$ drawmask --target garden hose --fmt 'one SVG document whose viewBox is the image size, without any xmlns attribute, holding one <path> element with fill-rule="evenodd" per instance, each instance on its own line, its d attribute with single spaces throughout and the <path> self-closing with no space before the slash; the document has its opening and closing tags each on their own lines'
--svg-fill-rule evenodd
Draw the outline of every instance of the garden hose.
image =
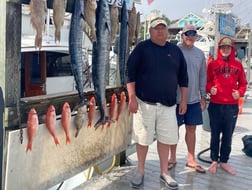
<svg viewBox="0 0 252 190">
<path fill-rule="evenodd" d="M 203 150 L 198 153 L 197 157 L 200 161 L 208 163 L 212 163 L 212 161 L 201 158 L 200 156 L 204 153 L 210 150 L 210 148 L 207 148 Z"/>
<path fill-rule="evenodd" d="M 106 174 L 110 172 L 111 172 L 115 165 L 116 161 L 116 154 L 115 156 L 114 154 L 113 159 L 111 166 L 107 169 L 103 171 L 100 171 L 99 166 L 98 165 L 94 165 L 93 167 L 96 174 L 101 175 Z"/>
<path fill-rule="evenodd" d="M 90 174 L 91 174 L 92 167 L 89 167 L 87 171 L 86 180 L 87 182 L 90 178 Z"/>
</svg>

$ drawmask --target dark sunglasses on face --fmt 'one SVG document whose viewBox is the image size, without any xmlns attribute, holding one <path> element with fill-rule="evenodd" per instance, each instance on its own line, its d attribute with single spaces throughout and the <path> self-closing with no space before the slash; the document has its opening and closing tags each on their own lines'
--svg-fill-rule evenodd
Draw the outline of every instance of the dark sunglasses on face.
<svg viewBox="0 0 252 190">
<path fill-rule="evenodd" d="M 184 33 L 186 37 L 187 36 L 196 36 L 197 32 L 192 30 L 190 31 L 188 31 Z"/>
</svg>

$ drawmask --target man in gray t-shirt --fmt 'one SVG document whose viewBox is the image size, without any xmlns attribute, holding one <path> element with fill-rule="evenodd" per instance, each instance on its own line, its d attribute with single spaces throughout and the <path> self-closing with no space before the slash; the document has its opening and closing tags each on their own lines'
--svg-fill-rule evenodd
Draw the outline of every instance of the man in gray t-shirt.
<svg viewBox="0 0 252 190">
<path fill-rule="evenodd" d="M 181 95 L 179 91 L 177 91 L 177 105 L 178 105 L 176 110 L 178 126 L 185 124 L 186 131 L 185 138 L 186 143 L 188 151 L 186 167 L 194 168 L 197 172 L 204 173 L 207 171 L 203 168 L 196 162 L 195 157 L 196 131 L 196 126 L 203 123 L 202 118 L 202 111 L 204 111 L 206 107 L 206 103 L 205 99 L 206 95 L 206 62 L 205 57 L 203 51 L 193 45 L 197 38 L 197 32 L 195 26 L 191 25 L 186 25 L 183 30 L 181 36 L 183 40 L 182 43 L 178 45 L 181 49 L 183 53 L 187 63 L 188 80 L 187 107 L 187 112 L 184 114 L 180 113 L 179 104 L 181 100 Z M 176 149 L 177 145 L 170 145 L 170 156 L 168 164 L 168 170 L 175 166 L 176 162 Z"/>
</svg>

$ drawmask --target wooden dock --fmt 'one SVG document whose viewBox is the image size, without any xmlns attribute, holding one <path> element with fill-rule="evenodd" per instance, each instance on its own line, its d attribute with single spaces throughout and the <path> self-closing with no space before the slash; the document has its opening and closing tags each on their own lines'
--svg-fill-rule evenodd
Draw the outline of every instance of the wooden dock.
<svg viewBox="0 0 252 190">
<path fill-rule="evenodd" d="M 177 166 L 168 173 L 176 179 L 179 185 L 179 190 L 229 190 L 233 189 L 246 190 L 250 189 L 252 185 L 252 179 L 251 175 L 252 171 L 252 158 L 247 156 L 242 152 L 243 144 L 241 138 L 245 135 L 252 134 L 252 90 L 249 90 L 243 107 L 243 112 L 239 115 L 237 125 L 233 137 L 232 151 L 229 163 L 237 172 L 235 176 L 230 175 L 220 168 L 217 169 L 217 174 L 211 174 L 207 172 L 203 174 L 198 173 L 193 170 L 185 167 L 187 151 L 184 137 L 185 131 L 183 125 L 180 129 L 180 138 L 177 151 Z M 75 188 L 74 190 L 125 190 L 132 189 L 130 185 L 130 181 L 136 170 L 137 159 L 136 152 L 128 156 L 128 161 L 133 165 L 115 168 L 111 173 L 93 177 L 85 183 Z M 149 149 L 145 166 L 145 177 L 144 186 L 140 189 L 145 190 L 163 190 L 170 189 L 161 184 L 159 178 L 160 172 L 158 155 L 156 149 L 156 142 L 154 142 Z M 209 167 L 209 163 L 201 161 L 200 159 L 209 160 L 209 151 L 199 155 L 200 152 L 209 148 L 210 137 L 210 133 L 204 130 L 202 126 L 198 126 L 197 133 L 196 156 L 199 156 L 198 162 L 206 169 Z"/>
</svg>

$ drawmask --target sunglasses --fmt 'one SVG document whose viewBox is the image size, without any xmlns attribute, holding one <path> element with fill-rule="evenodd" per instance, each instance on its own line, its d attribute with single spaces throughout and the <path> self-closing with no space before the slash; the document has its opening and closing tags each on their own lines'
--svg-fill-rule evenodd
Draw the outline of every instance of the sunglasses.
<svg viewBox="0 0 252 190">
<path fill-rule="evenodd" d="M 192 30 L 188 31 L 184 33 L 186 37 L 187 36 L 196 36 L 197 32 Z"/>
</svg>

